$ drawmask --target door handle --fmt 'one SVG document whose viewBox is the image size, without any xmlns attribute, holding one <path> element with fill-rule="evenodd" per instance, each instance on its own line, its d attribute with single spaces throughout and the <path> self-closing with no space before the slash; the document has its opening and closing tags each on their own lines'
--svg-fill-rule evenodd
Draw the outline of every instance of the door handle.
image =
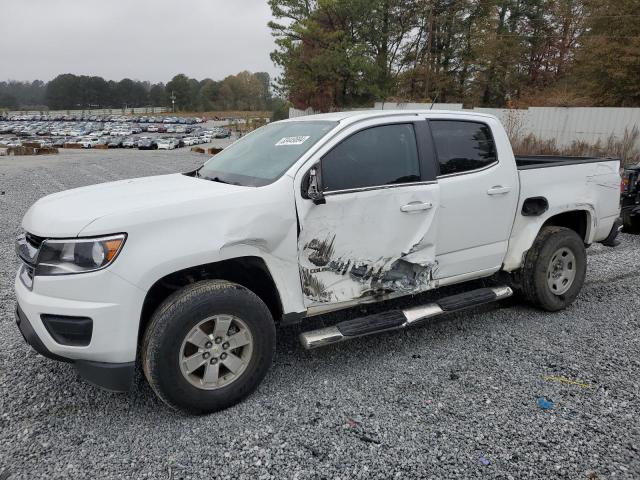
<svg viewBox="0 0 640 480">
<path fill-rule="evenodd" d="M 399 208 L 403 212 L 408 213 L 429 210 L 433 206 L 431 202 L 411 202 Z"/>
<path fill-rule="evenodd" d="M 507 186 L 508 187 L 504 187 L 499 185 L 491 188 L 487 191 L 488 196 L 489 195 L 502 195 L 507 193 L 511 191 L 511 187 Z"/>
</svg>

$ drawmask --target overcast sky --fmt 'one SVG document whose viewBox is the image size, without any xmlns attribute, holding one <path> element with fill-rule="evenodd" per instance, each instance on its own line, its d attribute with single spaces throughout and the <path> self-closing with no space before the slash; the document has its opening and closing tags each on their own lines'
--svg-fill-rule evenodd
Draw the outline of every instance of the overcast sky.
<svg viewBox="0 0 640 480">
<path fill-rule="evenodd" d="M 115 80 L 127 77 L 132 79 L 167 82 L 176 72 L 200 79 L 208 77 L 218 80 L 243 70 L 269 72 L 273 77 L 277 72 L 268 55 L 275 47 L 267 23 L 271 17 L 266 0 L 0 0 L 0 80 L 49 80 L 61 73 L 96 75 Z"/>
</svg>

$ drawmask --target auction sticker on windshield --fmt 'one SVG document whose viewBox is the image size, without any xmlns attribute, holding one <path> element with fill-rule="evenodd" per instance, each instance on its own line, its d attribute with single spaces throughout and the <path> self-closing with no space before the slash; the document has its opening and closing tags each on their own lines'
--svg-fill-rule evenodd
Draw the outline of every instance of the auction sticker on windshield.
<svg viewBox="0 0 640 480">
<path fill-rule="evenodd" d="M 301 145 L 307 140 L 311 137 L 309 136 L 294 136 L 290 137 L 284 137 L 278 141 L 275 145 L 276 146 L 282 146 Z"/>
</svg>

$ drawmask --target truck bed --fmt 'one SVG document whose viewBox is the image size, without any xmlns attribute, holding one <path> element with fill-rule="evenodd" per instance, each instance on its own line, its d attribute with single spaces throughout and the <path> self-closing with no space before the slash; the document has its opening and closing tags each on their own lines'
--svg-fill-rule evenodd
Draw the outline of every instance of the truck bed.
<svg viewBox="0 0 640 480">
<path fill-rule="evenodd" d="M 515 158 L 518 170 L 556 167 L 560 166 L 573 165 L 611 161 L 616 159 L 611 158 L 593 157 L 562 156 L 540 155 L 532 155 L 522 156 L 516 155 Z"/>
</svg>

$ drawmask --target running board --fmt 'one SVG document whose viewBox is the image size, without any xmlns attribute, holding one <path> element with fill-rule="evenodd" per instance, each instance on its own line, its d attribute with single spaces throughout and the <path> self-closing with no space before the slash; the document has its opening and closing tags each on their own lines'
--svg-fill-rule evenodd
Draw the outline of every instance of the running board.
<svg viewBox="0 0 640 480">
<path fill-rule="evenodd" d="M 512 296 L 513 292 L 511 288 L 506 286 L 483 288 L 439 299 L 435 302 L 402 310 L 394 310 L 345 321 L 329 327 L 302 333 L 300 337 L 301 342 L 306 349 L 311 349 L 381 332 L 405 328 L 416 324 L 424 320 L 444 314 L 500 300 Z"/>
</svg>

